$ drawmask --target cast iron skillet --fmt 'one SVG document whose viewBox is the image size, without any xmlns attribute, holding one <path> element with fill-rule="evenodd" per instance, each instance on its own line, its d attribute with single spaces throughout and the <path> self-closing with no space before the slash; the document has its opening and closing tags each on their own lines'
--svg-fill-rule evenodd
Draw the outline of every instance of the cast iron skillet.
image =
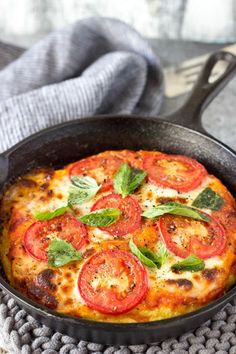
<svg viewBox="0 0 236 354">
<path fill-rule="evenodd" d="M 135 116 L 100 116 L 83 118 L 53 127 L 42 131 L 28 138 L 4 153 L 0 157 L 0 187 L 3 188 L 4 183 L 14 179 L 32 168 L 40 166 L 61 166 L 86 156 L 110 149 L 140 149 L 151 150 L 155 149 L 169 153 L 185 154 L 191 156 L 204 164 L 210 172 L 221 178 L 234 195 L 236 195 L 236 153 L 229 148 L 206 133 L 201 125 L 201 115 L 204 109 L 233 76 L 236 72 L 236 57 L 227 52 L 219 52 L 212 55 L 207 62 L 188 100 L 180 110 L 168 116 L 155 118 Z M 236 295 L 236 286 L 220 298 L 201 309 L 178 317 L 154 322 L 127 324 L 100 323 L 59 314 L 44 307 L 27 298 L 11 287 L 1 275 L 0 277 L 0 286 L 8 293 L 23 307 L 38 320 L 56 330 L 78 338 L 99 343 L 124 345 L 156 342 L 167 337 L 176 336 L 195 328 L 211 317 Z M 228 66 L 224 73 L 213 83 L 209 83 L 209 78 L 213 67 L 220 59 L 227 62 Z"/>
</svg>

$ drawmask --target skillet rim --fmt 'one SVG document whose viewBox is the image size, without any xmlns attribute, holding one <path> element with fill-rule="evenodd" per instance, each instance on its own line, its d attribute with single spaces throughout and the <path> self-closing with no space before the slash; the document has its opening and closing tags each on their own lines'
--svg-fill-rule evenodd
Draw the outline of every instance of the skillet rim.
<svg viewBox="0 0 236 354">
<path fill-rule="evenodd" d="M 169 325 L 174 326 L 178 325 L 188 319 L 194 320 L 200 316 L 212 311 L 221 306 L 221 308 L 231 301 L 236 293 L 236 284 L 224 294 L 218 298 L 198 309 L 184 314 L 160 320 L 145 322 L 124 323 L 106 322 L 90 320 L 57 312 L 35 302 L 21 293 L 9 284 L 0 273 L 0 287 L 9 294 L 19 303 L 25 308 L 29 308 L 31 312 L 36 311 L 43 317 L 47 316 L 54 320 L 58 320 L 59 319 L 72 325 L 77 325 L 91 327 L 98 329 L 102 329 L 109 332 L 110 331 L 118 330 L 120 332 L 124 332 L 127 330 L 141 331 L 145 329 L 155 329 L 168 327 Z M 0 154 L 0 158 L 8 159 L 12 153 L 13 153 L 23 146 L 42 136 L 47 133 L 50 133 L 56 130 L 61 130 L 66 127 L 76 125 L 85 122 L 90 122 L 102 120 L 121 119 L 134 119 L 142 121 L 152 121 L 152 122 L 183 129 L 188 133 L 193 133 L 202 137 L 207 140 L 212 142 L 223 148 L 228 153 L 236 159 L 236 152 L 231 148 L 216 138 L 207 133 L 203 133 L 177 123 L 172 122 L 167 120 L 169 116 L 159 116 L 155 117 L 151 116 L 143 116 L 127 114 L 116 114 L 112 115 L 108 114 L 103 115 L 87 116 L 64 122 L 43 129 L 25 138 L 4 152 Z"/>
<path fill-rule="evenodd" d="M 164 123 L 164 124 L 185 130 L 188 132 L 196 134 L 204 138 L 209 140 L 214 143 L 216 143 L 225 149 L 226 151 L 232 153 L 236 159 L 236 151 L 232 148 L 218 139 L 211 135 L 206 131 L 202 132 L 186 126 L 168 120 L 169 116 L 159 115 L 155 117 L 153 116 L 145 116 L 130 114 L 116 114 L 112 115 L 108 114 L 100 114 L 102 115 L 86 116 L 64 122 L 59 123 L 52 126 L 41 129 L 41 130 L 26 137 L 14 145 L 3 152 L 0 153 L 0 157 L 7 158 L 15 151 L 22 146 L 23 146 L 36 138 L 40 137 L 46 133 L 51 132 L 58 129 L 62 129 L 65 127 L 83 122 L 104 119 L 106 120 L 123 118 L 128 119 L 135 119 L 151 121 L 159 123 Z M 172 113 L 170 116 L 173 120 L 174 115 Z"/>
</svg>

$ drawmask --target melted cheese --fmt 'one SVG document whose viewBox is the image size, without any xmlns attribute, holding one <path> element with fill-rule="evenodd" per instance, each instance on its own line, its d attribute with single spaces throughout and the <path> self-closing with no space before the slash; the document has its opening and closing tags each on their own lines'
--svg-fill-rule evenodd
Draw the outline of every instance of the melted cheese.
<svg viewBox="0 0 236 354">
<path fill-rule="evenodd" d="M 53 270 L 55 274 L 53 281 L 57 288 L 52 292 L 58 302 L 57 311 L 81 317 L 90 318 L 100 321 L 125 322 L 135 322 L 155 320 L 173 316 L 193 310 L 212 300 L 225 290 L 230 274 L 230 270 L 235 257 L 229 245 L 226 251 L 222 256 L 210 258 L 205 261 L 205 268 L 209 271 L 213 270 L 217 271 L 212 279 L 203 276 L 202 272 L 193 273 L 189 272 L 175 273 L 171 270 L 171 266 L 182 259 L 170 253 L 161 269 L 152 269 L 145 267 L 149 277 L 149 290 L 146 298 L 134 309 L 128 313 L 117 316 L 105 315 L 88 307 L 78 291 L 78 277 L 85 260 L 71 263 Z M 22 240 L 27 225 L 21 224 L 14 230 L 10 230 L 10 225 L 14 218 L 19 221 L 14 215 L 15 210 L 28 218 L 28 224 L 35 222 L 34 216 L 36 212 L 52 211 L 63 206 L 67 205 L 68 195 L 71 182 L 69 178 L 67 169 L 56 170 L 49 179 L 46 171 L 33 172 L 24 177 L 32 182 L 30 186 L 18 181 L 6 190 L 3 199 L 1 214 L 5 218 L 4 231 L 1 237 L 1 256 L 7 277 L 12 284 L 24 292 L 27 284 L 35 280 L 38 274 L 44 270 L 50 268 L 47 264 L 36 260 L 26 253 L 22 245 Z M 235 212 L 235 204 L 233 198 L 222 184 L 213 176 L 207 175 L 196 189 L 186 193 L 180 193 L 173 189 L 161 187 L 149 182 L 146 183 L 134 193 L 133 197 L 136 198 L 143 210 L 158 204 L 161 198 L 169 198 L 174 201 L 182 201 L 187 205 L 191 205 L 194 200 L 208 185 L 225 198 L 225 206 L 223 211 L 217 214 L 223 221 L 227 219 L 229 213 Z M 119 241 L 114 246 L 114 237 L 108 233 L 97 228 L 88 228 L 89 244 L 85 247 L 85 251 L 99 252 L 107 245 L 112 248 L 121 247 Z M 89 213 L 94 203 L 103 196 L 110 194 L 100 192 L 92 200 L 74 208 L 74 213 L 79 216 Z M 107 277 L 104 282 L 111 285 L 117 284 L 125 290 L 127 283 L 127 279 L 116 279 Z M 228 236 L 235 239 L 236 216 L 232 216 L 232 223 L 225 225 Z M 128 248 L 128 241 L 133 235 L 128 234 L 122 238 L 122 247 Z M 97 174 L 102 181 L 105 177 L 104 173 L 98 169 Z M 157 239 L 156 250 L 161 240 L 157 230 Z M 197 231 L 191 229 L 186 231 L 188 238 L 191 233 Z M 201 235 L 205 233 L 203 225 Z M 14 254 L 12 259 L 9 253 Z M 94 288 L 98 285 L 94 282 Z M 4 216 L 9 214 L 10 218 Z M 20 285 L 25 281 L 24 286 Z M 210 214 L 210 210 L 205 211 Z"/>
<path fill-rule="evenodd" d="M 164 188 L 155 185 L 149 182 L 143 185 L 140 189 L 140 203 L 143 210 L 144 210 L 156 205 L 159 198 L 183 199 L 187 205 L 191 206 L 192 203 L 201 192 L 213 181 L 214 177 L 212 176 L 207 176 L 202 182 L 200 186 L 192 191 L 186 192 L 179 192 L 173 189 L 169 188 Z M 212 212 L 209 210 L 206 211 L 210 214 Z"/>
</svg>

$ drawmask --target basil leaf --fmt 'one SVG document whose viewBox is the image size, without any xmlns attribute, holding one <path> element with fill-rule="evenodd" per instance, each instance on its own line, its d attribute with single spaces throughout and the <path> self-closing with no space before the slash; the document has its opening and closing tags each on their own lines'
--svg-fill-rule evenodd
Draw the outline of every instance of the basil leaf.
<svg viewBox="0 0 236 354">
<path fill-rule="evenodd" d="M 156 266 L 155 262 L 151 259 L 146 256 L 135 244 L 132 239 L 130 239 L 129 244 L 130 249 L 133 254 L 145 265 L 151 268 L 155 268 Z M 153 253 L 150 251 L 149 251 L 149 252 Z"/>
<path fill-rule="evenodd" d="M 72 184 L 79 188 L 80 189 L 84 190 L 93 189 L 98 189 L 100 188 L 97 183 L 95 179 L 91 177 L 87 176 L 73 176 L 71 179 Z"/>
<path fill-rule="evenodd" d="M 131 173 L 131 169 L 127 163 L 123 163 L 115 174 L 113 183 L 115 192 L 122 195 L 122 197 L 124 197 L 128 195 L 129 193 L 127 189 L 128 186 Z"/>
<path fill-rule="evenodd" d="M 224 199 L 217 193 L 212 190 L 211 188 L 207 187 L 201 192 L 193 202 L 192 205 L 195 207 L 200 208 L 204 208 L 214 210 L 220 210 L 224 203 Z"/>
<path fill-rule="evenodd" d="M 90 197 L 90 194 L 86 191 L 79 190 L 77 187 L 73 186 L 72 185 L 69 189 L 68 204 L 71 208 L 74 205 L 81 204 L 87 201 L 89 201 Z"/>
<path fill-rule="evenodd" d="M 102 209 L 95 211 L 83 216 L 79 219 L 81 222 L 90 226 L 106 227 L 111 225 L 117 221 L 119 219 L 120 215 L 120 210 L 117 208 L 109 208 L 105 209 Z"/>
<path fill-rule="evenodd" d="M 132 194 L 142 183 L 147 175 L 148 174 L 144 171 L 139 169 L 131 168 L 131 170 L 132 170 L 128 188 L 129 194 Z"/>
<path fill-rule="evenodd" d="M 157 268 L 161 268 L 161 267 L 164 263 L 166 260 L 168 256 L 168 252 L 164 244 L 165 243 L 161 243 L 160 245 L 158 254 L 156 254 L 147 248 L 145 247 L 140 247 L 139 249 L 142 253 L 144 255 L 148 258 L 152 260 L 155 264 Z"/>
<path fill-rule="evenodd" d="M 141 170 L 130 167 L 127 163 L 123 163 L 120 167 L 119 169 L 114 176 L 114 189 L 117 193 L 122 195 L 122 197 L 125 197 L 130 194 L 134 192 L 135 189 L 140 186 L 146 176 L 146 172 Z"/>
<path fill-rule="evenodd" d="M 183 271 L 188 271 L 195 272 L 203 270 L 205 268 L 205 264 L 203 260 L 194 255 L 191 255 L 182 261 L 178 262 L 171 266 L 171 269 L 176 272 Z"/>
<path fill-rule="evenodd" d="M 60 239 L 54 239 L 50 244 L 47 250 L 48 258 L 48 263 L 50 266 L 59 267 L 71 262 L 75 261 L 82 260 L 82 255 L 69 243 L 64 240 Z"/>
<path fill-rule="evenodd" d="M 75 176 L 71 178 L 72 185 L 69 189 L 68 205 L 72 206 L 77 204 L 81 204 L 92 199 L 96 194 L 101 187 L 97 184 L 96 180 L 88 176 Z"/>
<path fill-rule="evenodd" d="M 35 218 L 39 220 L 50 220 L 54 218 L 64 214 L 68 209 L 68 206 L 64 206 L 64 207 L 59 208 L 55 210 L 52 212 L 39 212 L 35 214 Z"/>
<path fill-rule="evenodd" d="M 175 215 L 184 216 L 195 219 L 196 220 L 201 220 L 206 222 L 210 222 L 210 218 L 198 210 L 194 208 L 177 203 L 173 202 L 169 202 L 164 204 L 163 204 L 146 210 L 142 215 L 143 216 L 147 218 L 157 218 L 165 214 L 171 214 Z"/>
</svg>

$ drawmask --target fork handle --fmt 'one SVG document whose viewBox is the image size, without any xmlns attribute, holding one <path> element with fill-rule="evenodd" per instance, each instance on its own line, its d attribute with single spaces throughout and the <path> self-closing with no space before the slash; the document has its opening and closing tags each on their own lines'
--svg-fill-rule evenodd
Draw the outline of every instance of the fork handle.
<svg viewBox="0 0 236 354">
<path fill-rule="evenodd" d="M 197 80 L 187 100 L 181 108 L 167 116 L 163 117 L 164 119 L 198 131 L 203 133 L 209 135 L 205 130 L 202 125 L 202 113 L 210 103 L 232 78 L 236 73 L 236 56 L 228 52 L 221 51 L 212 54 L 208 59 L 205 64 L 199 75 Z M 211 83 L 209 80 L 213 69 L 217 62 L 222 61 L 222 60 L 228 63 L 228 64 L 225 70 L 218 78 L 218 79 Z"/>
</svg>

